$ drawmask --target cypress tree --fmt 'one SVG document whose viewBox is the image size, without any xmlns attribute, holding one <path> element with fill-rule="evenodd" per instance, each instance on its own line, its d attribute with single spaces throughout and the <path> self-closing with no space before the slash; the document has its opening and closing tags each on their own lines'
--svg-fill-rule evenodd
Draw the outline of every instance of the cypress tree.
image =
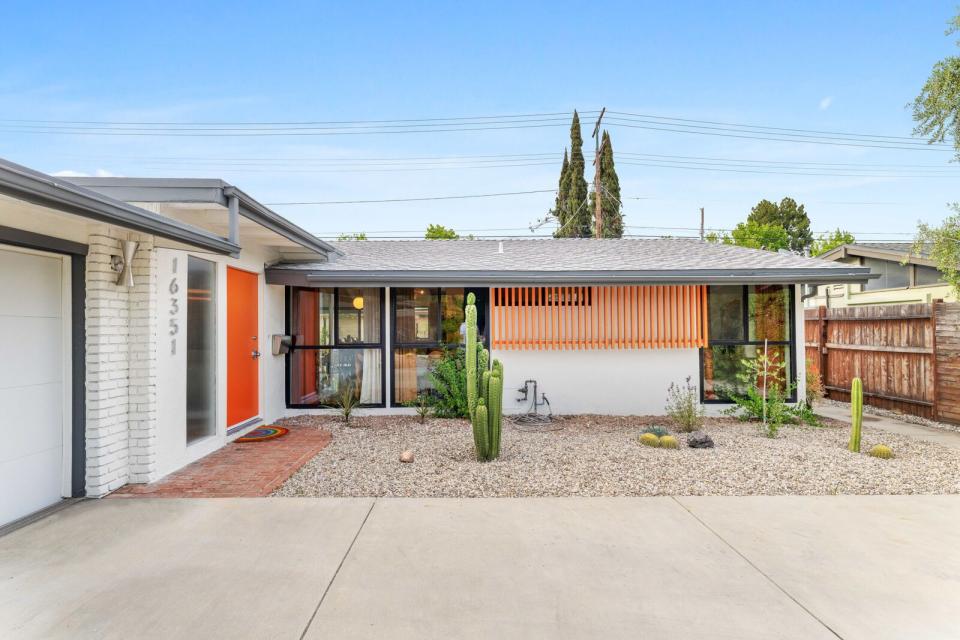
<svg viewBox="0 0 960 640">
<path fill-rule="evenodd" d="M 564 214 L 560 228 L 554 233 L 555 237 L 588 237 L 592 235 L 591 213 L 587 205 L 588 195 L 587 183 L 584 177 L 585 163 L 582 148 L 583 143 L 578 112 L 574 110 L 570 133 L 571 137 L 571 150 L 567 178 L 569 182 L 561 205 Z"/>
<path fill-rule="evenodd" d="M 569 184 L 569 161 L 567 149 L 565 147 L 558 188 L 557 195 L 552 213 L 558 223 L 560 228 L 563 228 L 567 220 L 567 217 L 564 209 L 564 205 Z M 555 237 L 558 237 L 555 231 Z"/>
<path fill-rule="evenodd" d="M 603 131 L 602 148 L 599 167 L 600 175 L 602 216 L 602 223 L 601 238 L 620 238 L 623 234 L 623 224 L 622 207 L 619 181 L 614 164 L 614 158 L 611 140 L 608 131 Z"/>
</svg>

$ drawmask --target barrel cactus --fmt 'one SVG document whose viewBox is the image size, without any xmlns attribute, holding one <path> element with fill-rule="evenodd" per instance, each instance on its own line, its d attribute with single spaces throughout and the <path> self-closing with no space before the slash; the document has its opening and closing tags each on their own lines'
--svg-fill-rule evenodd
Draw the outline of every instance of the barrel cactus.
<svg viewBox="0 0 960 640">
<path fill-rule="evenodd" d="M 858 376 L 852 380 L 850 396 L 851 396 L 851 410 L 852 426 L 850 439 L 848 447 L 851 452 L 859 453 L 861 446 L 861 439 L 863 408 L 863 392 L 862 381 Z"/>
<path fill-rule="evenodd" d="M 650 433 L 642 433 L 639 439 L 640 443 L 646 446 L 655 447 L 660 447 L 660 438 L 656 434 Z"/>
<path fill-rule="evenodd" d="M 673 449 L 677 449 L 679 445 L 677 440 L 674 436 L 670 435 L 664 435 L 659 438 L 659 446 L 662 448 Z"/>
<path fill-rule="evenodd" d="M 877 458 L 886 459 L 890 459 L 894 457 L 892 449 L 886 445 L 879 444 L 874 446 L 869 450 L 868 455 Z"/>
</svg>

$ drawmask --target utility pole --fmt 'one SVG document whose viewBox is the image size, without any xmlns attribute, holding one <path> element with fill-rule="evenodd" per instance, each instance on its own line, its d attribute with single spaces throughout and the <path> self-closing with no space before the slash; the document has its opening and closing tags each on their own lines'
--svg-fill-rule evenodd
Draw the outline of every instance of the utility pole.
<svg viewBox="0 0 960 640">
<path fill-rule="evenodd" d="M 700 240 L 703 241 L 705 240 L 705 216 L 704 209 L 702 206 L 700 209 Z"/>
<path fill-rule="evenodd" d="M 603 107 L 598 117 L 592 136 L 595 140 L 595 158 L 594 162 L 595 168 L 594 188 L 595 192 L 595 238 L 602 238 L 603 220 L 601 197 L 600 170 L 601 144 L 600 128 L 602 119 L 605 113 L 605 107 Z"/>
</svg>

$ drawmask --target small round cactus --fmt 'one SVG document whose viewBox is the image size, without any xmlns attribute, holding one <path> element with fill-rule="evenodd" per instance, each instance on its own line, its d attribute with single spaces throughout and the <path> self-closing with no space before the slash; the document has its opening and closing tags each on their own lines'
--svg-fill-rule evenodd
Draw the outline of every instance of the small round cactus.
<svg viewBox="0 0 960 640">
<path fill-rule="evenodd" d="M 660 436 L 659 443 L 660 448 L 677 449 L 679 445 L 677 439 L 673 436 L 669 435 Z"/>
<path fill-rule="evenodd" d="M 643 433 L 639 439 L 640 443 L 646 446 L 655 447 L 660 447 L 660 438 L 656 435 L 652 433 Z"/>
<path fill-rule="evenodd" d="M 874 446 L 869 450 L 868 455 L 877 458 L 886 459 L 890 459 L 894 457 L 892 449 L 886 445 L 879 444 Z"/>
</svg>

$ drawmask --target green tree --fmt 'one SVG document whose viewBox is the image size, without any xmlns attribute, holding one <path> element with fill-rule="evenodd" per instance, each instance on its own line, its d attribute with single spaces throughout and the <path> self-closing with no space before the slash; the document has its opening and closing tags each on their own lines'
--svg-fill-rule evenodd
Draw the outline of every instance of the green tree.
<svg viewBox="0 0 960 640">
<path fill-rule="evenodd" d="M 954 213 L 948 216 L 940 226 L 933 226 L 923 223 L 919 224 L 911 252 L 918 255 L 927 250 L 931 259 L 934 260 L 945 281 L 951 285 L 956 295 L 960 297 L 960 203 L 954 203 L 950 206 Z"/>
<path fill-rule="evenodd" d="M 815 240 L 811 246 L 811 256 L 819 256 L 833 249 L 846 244 L 853 244 L 856 238 L 849 232 L 837 228 L 835 231 L 821 235 Z"/>
<path fill-rule="evenodd" d="M 935 64 L 919 95 L 915 99 L 912 106 L 914 119 L 917 124 L 914 130 L 914 134 L 926 137 L 930 143 L 942 143 L 950 136 L 953 140 L 956 157 L 960 161 L 960 56 L 948 56 Z M 950 20 L 946 35 L 960 32 L 960 13 Z M 960 39 L 956 43 L 960 47 Z"/>
<path fill-rule="evenodd" d="M 430 224 L 426 230 L 424 238 L 428 240 L 456 240 L 460 238 L 456 231 L 439 224 Z"/>
<path fill-rule="evenodd" d="M 585 170 L 585 162 L 582 149 L 583 144 L 579 116 L 575 109 L 570 131 L 571 143 L 571 149 L 567 174 L 566 178 L 568 182 L 567 187 L 560 202 L 562 214 L 558 219 L 560 226 L 555 233 L 555 237 L 590 237 L 592 233 L 592 215 L 587 205 L 588 197 L 587 183 L 584 176 Z"/>
<path fill-rule="evenodd" d="M 338 236 L 337 240 L 340 241 L 363 240 L 367 240 L 368 238 L 365 232 L 354 232 L 352 233 L 343 233 Z"/>
<path fill-rule="evenodd" d="M 728 234 L 720 234 L 713 232 L 706 235 L 706 240 L 710 242 L 741 246 L 749 248 L 776 251 L 789 248 L 789 238 L 786 231 L 781 226 L 773 224 L 762 224 L 748 220 L 739 224 Z"/>
<path fill-rule="evenodd" d="M 786 232 L 789 240 L 787 248 L 798 253 L 804 252 L 813 242 L 813 236 L 810 227 L 810 220 L 805 211 L 805 206 L 788 197 L 784 197 L 779 204 L 763 199 L 752 209 L 746 221 L 762 225 L 774 225 L 782 227 Z"/>
<path fill-rule="evenodd" d="M 601 231 L 601 238 L 620 238 L 623 234 L 623 224 L 622 207 L 619 182 L 614 163 L 614 157 L 611 140 L 608 132 L 604 131 L 602 137 L 602 150 L 600 158 L 600 178 L 602 217 L 603 227 Z M 595 203 L 596 194 L 590 193 L 590 212 L 596 212 Z"/>
</svg>

